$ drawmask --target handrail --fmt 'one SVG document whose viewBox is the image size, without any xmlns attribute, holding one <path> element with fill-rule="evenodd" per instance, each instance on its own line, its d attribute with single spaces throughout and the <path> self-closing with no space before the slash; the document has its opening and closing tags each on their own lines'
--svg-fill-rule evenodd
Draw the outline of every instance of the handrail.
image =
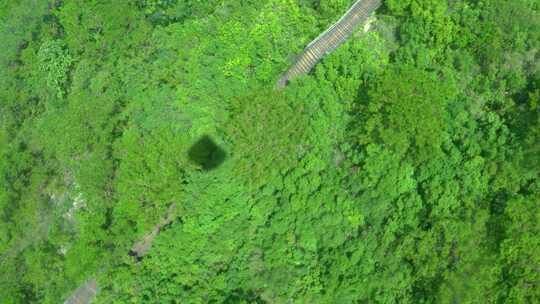
<svg viewBox="0 0 540 304">
<path fill-rule="evenodd" d="M 280 78 L 277 84 L 277 88 L 284 88 L 289 81 L 301 75 L 309 73 L 314 66 L 325 56 L 337 48 L 347 40 L 354 32 L 359 25 L 365 23 L 374 11 L 382 4 L 382 0 L 357 0 L 341 18 L 306 46 L 303 53 L 299 56 L 295 62 Z"/>
</svg>

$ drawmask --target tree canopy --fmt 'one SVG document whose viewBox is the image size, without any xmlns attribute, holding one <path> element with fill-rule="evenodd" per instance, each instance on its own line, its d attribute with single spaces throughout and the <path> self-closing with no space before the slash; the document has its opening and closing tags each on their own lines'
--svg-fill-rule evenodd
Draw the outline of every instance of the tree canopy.
<svg viewBox="0 0 540 304">
<path fill-rule="evenodd" d="M 2 303 L 60 303 L 89 278 L 96 277 L 100 290 L 94 303 L 479 303 L 540 303 L 540 0 L 385 0 L 368 32 L 359 29 L 349 41 L 321 61 L 310 74 L 294 79 L 284 90 L 275 90 L 275 83 L 305 46 L 348 10 L 353 0 L 210 0 L 62 1 L 0 0 L 0 268 L 0 297 Z M 174 203 L 174 220 L 161 229 L 147 255 L 139 259 L 126 253 L 158 223 Z"/>
</svg>

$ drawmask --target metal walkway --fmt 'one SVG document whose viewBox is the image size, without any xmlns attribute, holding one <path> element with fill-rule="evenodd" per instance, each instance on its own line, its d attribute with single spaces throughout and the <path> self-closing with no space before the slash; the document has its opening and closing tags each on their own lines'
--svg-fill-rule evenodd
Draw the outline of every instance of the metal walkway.
<svg viewBox="0 0 540 304">
<path fill-rule="evenodd" d="M 373 12 L 382 4 L 382 0 L 358 0 L 353 5 L 339 20 L 309 44 L 295 62 L 283 76 L 279 80 L 277 86 L 279 88 L 285 87 L 289 81 L 301 75 L 309 73 L 316 64 L 326 55 L 333 51 L 345 42 L 354 32 L 358 25 L 364 24 Z"/>
</svg>

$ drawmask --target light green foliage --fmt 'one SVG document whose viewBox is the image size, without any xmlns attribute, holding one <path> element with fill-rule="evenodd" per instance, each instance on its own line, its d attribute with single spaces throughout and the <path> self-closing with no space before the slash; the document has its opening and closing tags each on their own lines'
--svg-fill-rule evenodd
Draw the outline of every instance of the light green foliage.
<svg viewBox="0 0 540 304">
<path fill-rule="evenodd" d="M 38 57 L 40 64 L 40 70 L 44 73 L 48 87 L 53 91 L 57 98 L 62 98 L 66 94 L 65 89 L 68 79 L 68 73 L 73 60 L 61 42 L 57 40 L 51 40 L 49 41 L 45 41 L 41 46 L 38 52 Z"/>
<path fill-rule="evenodd" d="M 353 2 L 348 0 L 245 0 L 195 1 L 187 0 L 85 1 L 0 1 L 0 40 L 4 43 L 0 58 L 0 294 L 1 303 L 60 303 L 87 278 L 96 277 L 101 288 L 96 303 L 479 303 L 536 303 L 540 301 L 540 156 L 540 30 L 540 4 L 538 0 L 505 1 L 385 0 L 369 33 L 359 33 L 319 63 L 311 74 L 299 77 L 281 92 L 273 89 L 278 78 L 304 46 L 335 21 Z M 161 229 L 146 257 L 138 260 L 127 254 L 133 244 L 157 225 L 172 202 L 176 204 L 172 222 Z M 189 150 L 203 137 L 224 151 L 225 161 L 211 168 L 190 157 Z"/>
</svg>

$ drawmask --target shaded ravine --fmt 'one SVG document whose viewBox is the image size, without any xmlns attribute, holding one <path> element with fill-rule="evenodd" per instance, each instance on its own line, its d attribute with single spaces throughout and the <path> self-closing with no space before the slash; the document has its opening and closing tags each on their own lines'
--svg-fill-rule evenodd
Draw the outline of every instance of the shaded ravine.
<svg viewBox="0 0 540 304">
<path fill-rule="evenodd" d="M 289 81 L 301 75 L 309 73 L 316 64 L 326 55 L 330 53 L 346 42 L 348 38 L 352 35 L 358 26 L 365 23 L 374 11 L 382 4 L 382 0 L 358 0 L 352 6 L 339 20 L 314 40 L 305 48 L 303 53 L 299 56 L 294 64 L 282 75 L 277 84 L 277 88 L 284 88 Z"/>
</svg>

